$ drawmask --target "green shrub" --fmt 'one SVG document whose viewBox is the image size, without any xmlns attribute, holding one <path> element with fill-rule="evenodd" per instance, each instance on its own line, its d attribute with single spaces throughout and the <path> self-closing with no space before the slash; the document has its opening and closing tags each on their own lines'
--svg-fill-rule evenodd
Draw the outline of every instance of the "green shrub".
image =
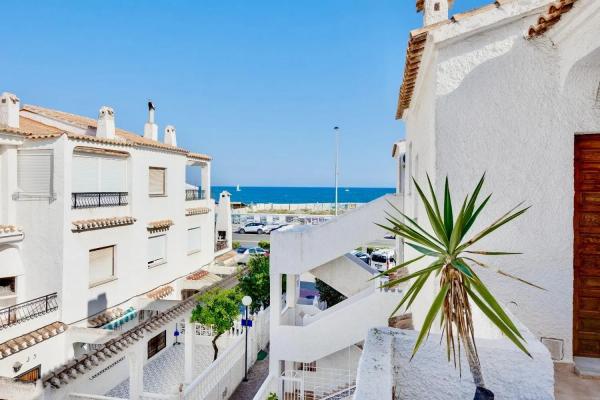
<svg viewBox="0 0 600 400">
<path fill-rule="evenodd" d="M 240 243 L 239 241 L 235 241 L 232 243 L 232 247 L 234 250 L 239 248 L 240 247 Z"/>
<path fill-rule="evenodd" d="M 270 394 L 269 392 L 269 396 L 268 394 L 267 400 L 278 400 L 278 395 L 277 397 L 276 393 L 272 392 Z"/>
<path fill-rule="evenodd" d="M 263 240 L 258 242 L 258 246 L 266 250 L 270 250 L 270 242 L 265 240 Z"/>
</svg>

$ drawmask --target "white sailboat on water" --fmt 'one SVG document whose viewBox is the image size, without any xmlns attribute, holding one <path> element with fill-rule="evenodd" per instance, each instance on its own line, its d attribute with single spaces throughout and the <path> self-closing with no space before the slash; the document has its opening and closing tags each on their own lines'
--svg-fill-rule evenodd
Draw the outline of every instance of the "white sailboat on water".
<svg viewBox="0 0 600 400">
<path fill-rule="evenodd" d="M 239 192 L 241 191 L 239 183 L 236 187 L 236 191 Z"/>
</svg>

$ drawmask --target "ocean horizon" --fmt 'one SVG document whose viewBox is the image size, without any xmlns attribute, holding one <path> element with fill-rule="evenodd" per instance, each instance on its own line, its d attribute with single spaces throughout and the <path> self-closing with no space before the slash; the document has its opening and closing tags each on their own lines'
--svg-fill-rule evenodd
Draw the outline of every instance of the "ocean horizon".
<svg viewBox="0 0 600 400">
<path fill-rule="evenodd" d="M 217 200 L 220 193 L 225 190 L 231 193 L 232 201 L 248 204 L 259 203 L 291 204 L 306 203 L 333 203 L 335 200 L 335 191 L 334 187 L 279 187 L 257 186 L 240 186 L 240 191 L 237 191 L 237 186 L 212 186 L 212 195 L 213 199 Z M 350 187 L 341 187 L 338 189 L 339 203 L 366 203 L 384 195 L 395 192 L 395 188 L 372 188 Z"/>
</svg>

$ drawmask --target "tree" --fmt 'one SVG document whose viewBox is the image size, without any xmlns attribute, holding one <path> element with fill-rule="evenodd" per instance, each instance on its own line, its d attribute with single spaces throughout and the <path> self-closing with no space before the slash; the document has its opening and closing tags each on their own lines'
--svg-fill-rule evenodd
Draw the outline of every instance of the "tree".
<svg viewBox="0 0 600 400">
<path fill-rule="evenodd" d="M 428 266 L 401 278 L 389 280 L 383 287 L 393 287 L 409 280 L 414 280 L 392 314 L 393 315 L 402 307 L 409 308 L 430 277 L 439 277 L 439 291 L 435 297 L 425 318 L 413 349 L 412 359 L 428 334 L 437 315 L 441 316 L 442 333 L 445 337 L 448 361 L 453 357 L 455 366 L 457 354 L 460 364 L 460 351 L 464 349 L 474 381 L 477 387 L 475 399 L 494 399 L 493 393 L 486 388 L 476 347 L 471 305 L 470 300 L 474 302 L 493 324 L 522 351 L 531 357 L 524 345 L 525 339 L 497 301 L 475 272 L 476 268 L 486 268 L 507 277 L 541 289 L 541 288 L 480 261 L 473 257 L 484 256 L 500 256 L 518 254 L 509 252 L 476 250 L 473 245 L 499 228 L 523 214 L 529 207 L 521 208 L 521 203 L 496 220 L 485 229 L 465 240 L 466 235 L 490 199 L 491 194 L 478 204 L 477 199 L 485 179 L 485 173 L 475 188 L 472 195 L 466 197 L 455 219 L 449 185 L 446 177 L 442 211 L 429 177 L 427 177 L 432 200 L 428 199 L 417 182 L 413 179 L 416 189 L 423 204 L 433 232 L 429 232 L 412 219 L 394 207 L 399 216 L 388 215 L 389 226 L 378 225 L 404 239 L 406 244 L 416 250 L 421 255 L 386 271 L 382 275 L 388 276 L 398 270 L 423 259 L 433 259 Z"/>
<path fill-rule="evenodd" d="M 321 300 L 326 302 L 328 307 L 331 307 L 337 304 L 346 299 L 346 297 L 335 289 L 319 279 L 315 279 L 316 288 L 319 293 L 320 299 Z"/>
<path fill-rule="evenodd" d="M 254 256 L 249 259 L 247 269 L 243 276 L 239 279 L 238 287 L 242 294 L 250 296 L 253 300 L 250 309 L 252 313 L 258 312 L 262 307 L 265 308 L 269 306 L 270 302 L 270 287 L 269 264 L 269 258 L 261 255 L 259 256 Z"/>
<path fill-rule="evenodd" d="M 258 242 L 258 247 L 260 247 L 268 251 L 270 250 L 270 242 L 266 240 L 262 240 Z"/>
<path fill-rule="evenodd" d="M 214 357 L 213 361 L 217 359 L 218 353 L 217 341 L 221 335 L 229 330 L 233 327 L 234 322 L 240 313 L 241 294 L 236 289 L 216 289 L 206 292 L 198 297 L 198 303 L 192 312 L 190 322 L 197 323 L 207 326 L 211 326 L 215 335 L 212 341 L 214 352 Z"/>
</svg>

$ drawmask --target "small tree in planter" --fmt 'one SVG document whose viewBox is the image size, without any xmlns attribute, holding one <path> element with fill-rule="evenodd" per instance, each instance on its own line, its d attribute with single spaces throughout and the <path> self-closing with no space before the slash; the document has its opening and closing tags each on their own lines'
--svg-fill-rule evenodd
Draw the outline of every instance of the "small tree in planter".
<svg viewBox="0 0 600 400">
<path fill-rule="evenodd" d="M 413 179 L 416 189 L 423 204 L 433 232 L 429 232 L 412 219 L 394 207 L 399 216 L 395 217 L 390 214 L 387 220 L 390 225 L 379 225 L 405 240 L 406 244 L 422 254 L 381 274 L 388 276 L 398 270 L 427 257 L 434 259 L 427 267 L 400 278 L 390 280 L 383 287 L 392 287 L 414 278 L 414 280 L 392 314 L 405 305 L 407 310 L 417 297 L 426 282 L 432 275 L 439 278 L 439 290 L 426 316 L 414 346 L 412 359 L 427 336 L 436 317 L 440 314 L 442 334 L 445 335 L 448 361 L 453 358 L 456 366 L 457 356 L 460 364 L 460 351 L 464 349 L 476 387 L 475 399 L 494 399 L 493 393 L 486 388 L 476 347 L 471 305 L 472 300 L 494 325 L 521 350 L 531 357 L 524 345 L 525 340 L 514 324 L 475 272 L 475 268 L 487 268 L 507 277 L 539 288 L 539 287 L 484 263 L 474 258 L 480 255 L 489 256 L 500 256 L 520 253 L 475 250 L 472 246 L 502 226 L 523 214 L 528 208 L 520 208 L 520 204 L 495 221 L 488 227 L 466 240 L 465 236 L 490 199 L 490 194 L 481 203 L 477 204 L 478 196 L 485 179 L 484 174 L 471 195 L 466 197 L 455 219 L 448 181 L 446 178 L 443 206 L 441 211 L 438 200 L 428 177 L 431 202 L 426 196 L 417 182 Z"/>
<path fill-rule="evenodd" d="M 198 297 L 198 303 L 192 313 L 190 322 L 197 323 L 207 326 L 211 326 L 215 335 L 212 341 L 214 352 L 214 356 L 213 361 L 217 359 L 218 353 L 217 341 L 221 335 L 232 328 L 235 320 L 239 316 L 240 312 L 239 306 L 241 301 L 241 295 L 236 289 L 217 289 L 204 293 Z"/>
</svg>

